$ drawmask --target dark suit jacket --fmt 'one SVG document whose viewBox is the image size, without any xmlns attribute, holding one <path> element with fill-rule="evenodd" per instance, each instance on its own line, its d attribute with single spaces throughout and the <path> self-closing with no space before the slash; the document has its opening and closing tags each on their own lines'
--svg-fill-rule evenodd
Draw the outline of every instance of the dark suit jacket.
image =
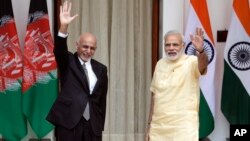
<svg viewBox="0 0 250 141">
<path fill-rule="evenodd" d="M 96 135 L 101 135 L 104 128 L 105 117 L 106 111 L 106 100 L 108 83 L 107 72 L 107 67 L 93 59 L 91 59 L 91 64 L 94 72 L 97 78 L 96 84 L 91 95 L 88 85 L 87 78 L 81 65 L 76 53 L 74 54 L 68 52 L 67 43 L 67 38 L 56 37 L 55 44 L 54 52 L 56 59 L 60 75 L 59 78 L 60 78 L 61 90 L 46 119 L 56 126 L 60 126 L 65 128 L 70 129 L 74 128 L 80 120 L 82 116 L 86 105 L 89 101 L 91 124 L 93 131 Z"/>
</svg>

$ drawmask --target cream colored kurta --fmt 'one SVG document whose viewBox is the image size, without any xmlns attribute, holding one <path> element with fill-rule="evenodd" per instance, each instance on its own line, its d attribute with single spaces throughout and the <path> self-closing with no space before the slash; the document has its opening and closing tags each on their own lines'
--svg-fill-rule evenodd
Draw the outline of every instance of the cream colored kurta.
<svg viewBox="0 0 250 141">
<path fill-rule="evenodd" d="M 197 57 L 184 55 L 174 63 L 165 59 L 166 58 L 159 60 L 156 66 L 150 90 L 155 94 L 154 109 L 152 120 L 150 127 L 150 134 L 149 132 L 150 141 L 198 141 L 198 132 L 199 124 L 198 120 L 199 100 L 199 79 L 200 73 L 198 67 L 198 62 Z"/>
</svg>

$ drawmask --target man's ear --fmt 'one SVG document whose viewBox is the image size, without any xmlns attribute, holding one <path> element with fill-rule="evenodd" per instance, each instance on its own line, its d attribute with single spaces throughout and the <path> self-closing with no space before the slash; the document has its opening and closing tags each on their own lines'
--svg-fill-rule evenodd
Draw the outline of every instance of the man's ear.
<svg viewBox="0 0 250 141">
<path fill-rule="evenodd" d="M 184 42 L 182 43 L 185 48 L 186 44 L 186 43 Z"/>
<path fill-rule="evenodd" d="M 79 44 L 76 40 L 75 44 L 76 50 L 79 46 Z"/>
<path fill-rule="evenodd" d="M 181 45 L 184 50 L 185 48 L 185 43 L 182 43 Z"/>
</svg>

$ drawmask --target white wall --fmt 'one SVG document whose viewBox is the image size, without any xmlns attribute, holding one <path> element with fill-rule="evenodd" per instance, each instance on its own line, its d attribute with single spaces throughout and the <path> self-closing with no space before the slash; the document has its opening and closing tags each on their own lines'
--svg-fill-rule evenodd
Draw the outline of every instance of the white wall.
<svg viewBox="0 0 250 141">
<path fill-rule="evenodd" d="M 220 43 L 216 42 L 217 36 L 217 31 L 220 30 L 228 29 L 230 22 L 231 15 L 232 11 L 232 4 L 233 0 L 207 0 L 207 3 L 210 19 L 213 35 L 215 42 L 215 46 L 217 54 L 216 68 L 216 74 L 218 75 L 216 84 L 217 88 L 216 93 L 216 107 L 215 124 L 215 128 L 213 132 L 208 137 L 213 141 L 225 141 L 229 136 L 229 124 L 221 112 L 220 108 L 221 92 L 222 81 L 223 73 L 223 50 L 226 43 Z M 162 7 L 161 13 L 162 17 L 161 15 L 160 29 L 162 29 L 160 37 L 161 37 L 160 42 L 161 48 L 160 46 L 161 57 L 164 57 L 163 42 L 162 38 L 166 32 L 170 29 L 176 29 L 184 33 L 186 24 L 187 17 L 189 10 L 189 6 L 190 0 L 161 0 Z"/>
<path fill-rule="evenodd" d="M 30 2 L 30 0 L 12 0 L 12 4 L 16 26 L 18 34 L 20 45 L 23 50 L 24 45 L 24 41 L 26 30 L 28 15 L 29 8 Z M 53 29 L 52 23 L 53 19 L 52 9 L 53 5 L 52 0 L 47 0 L 48 10 L 49 15 L 50 19 L 50 29 Z M 23 137 L 22 141 L 27 141 L 31 138 L 36 138 L 35 134 L 34 133 L 28 124 L 28 134 L 24 139 Z M 49 138 L 52 140 L 50 141 L 54 141 L 53 131 L 47 135 L 43 138 Z M 0 136 L 1 138 L 1 134 Z"/>
</svg>

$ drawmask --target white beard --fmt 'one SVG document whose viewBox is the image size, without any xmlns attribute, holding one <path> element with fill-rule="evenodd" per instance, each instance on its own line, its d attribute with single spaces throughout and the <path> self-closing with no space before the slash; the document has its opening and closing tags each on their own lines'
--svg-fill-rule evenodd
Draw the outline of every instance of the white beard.
<svg viewBox="0 0 250 141">
<path fill-rule="evenodd" d="M 175 53 L 177 54 L 173 56 L 168 54 L 166 51 L 165 55 L 166 53 L 166 58 L 171 61 L 174 61 L 179 59 L 184 53 L 184 49 L 182 48 L 179 52 Z"/>
</svg>

